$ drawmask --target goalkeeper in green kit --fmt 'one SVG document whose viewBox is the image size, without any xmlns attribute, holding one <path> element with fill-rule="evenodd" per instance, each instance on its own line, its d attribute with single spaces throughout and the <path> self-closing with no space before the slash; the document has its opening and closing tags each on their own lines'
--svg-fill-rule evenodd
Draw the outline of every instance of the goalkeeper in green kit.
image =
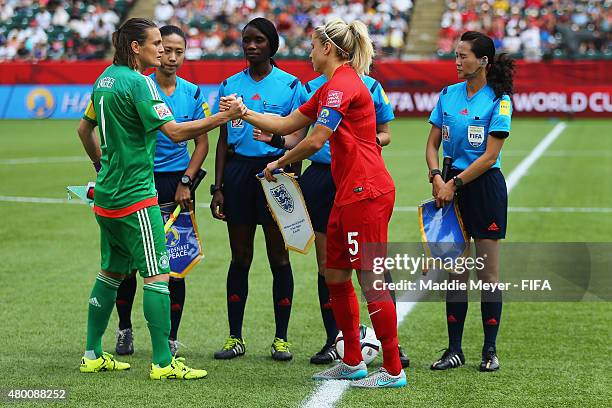
<svg viewBox="0 0 612 408">
<path fill-rule="evenodd" d="M 95 82 L 89 104 L 78 129 L 79 136 L 98 173 L 94 196 L 94 211 L 100 228 L 101 270 L 96 279 L 89 300 L 86 350 L 80 365 L 80 372 L 94 372 L 130 369 L 130 364 L 115 360 L 111 354 L 102 351 L 102 339 L 115 304 L 117 289 L 123 278 L 136 268 L 144 279 L 143 307 L 151 337 L 153 352 L 150 379 L 189 379 L 204 378 L 208 372 L 187 367 L 182 360 L 172 356 L 168 343 L 170 327 L 169 274 L 169 260 L 165 245 L 165 236 L 153 178 L 153 169 L 157 129 L 176 142 L 192 139 L 243 114 L 240 101 L 234 98 L 232 108 L 207 118 L 178 124 L 158 93 L 153 81 L 142 74 L 146 69 L 160 66 L 163 50 L 160 32 L 156 25 L 149 20 L 134 18 L 124 23 L 112 36 L 115 53 L 113 62 Z M 99 140 L 93 131 L 98 126 Z"/>
</svg>

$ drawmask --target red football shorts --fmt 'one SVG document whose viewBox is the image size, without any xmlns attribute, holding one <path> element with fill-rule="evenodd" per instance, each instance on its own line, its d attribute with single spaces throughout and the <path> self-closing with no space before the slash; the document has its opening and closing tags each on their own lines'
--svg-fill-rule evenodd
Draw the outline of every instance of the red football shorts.
<svg viewBox="0 0 612 408">
<path fill-rule="evenodd" d="M 393 210 L 395 198 L 395 190 L 375 198 L 359 201 L 339 207 L 334 204 L 329 218 L 327 230 L 327 255 L 326 268 L 338 269 L 372 270 L 372 259 L 376 256 L 386 256 L 386 246 L 388 239 L 388 226 Z"/>
</svg>

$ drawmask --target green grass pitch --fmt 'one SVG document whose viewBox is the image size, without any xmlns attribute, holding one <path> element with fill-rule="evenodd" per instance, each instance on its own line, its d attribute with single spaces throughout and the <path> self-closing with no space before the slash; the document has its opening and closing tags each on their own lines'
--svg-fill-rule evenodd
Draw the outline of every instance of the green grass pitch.
<svg viewBox="0 0 612 408">
<path fill-rule="evenodd" d="M 77 121 L 0 121 L 0 234 L 3 238 L 0 253 L 2 343 L 0 388 L 67 388 L 70 396 L 63 406 L 207 406 L 298 407 L 317 387 L 309 376 L 319 368 L 308 364 L 309 357 L 320 348 L 324 339 L 316 292 L 316 265 L 313 249 L 309 255 L 291 254 L 295 280 L 294 306 L 289 331 L 295 360 L 286 364 L 271 361 L 269 349 L 274 333 L 270 274 L 261 230 L 257 235 L 245 321 L 246 356 L 230 361 L 216 361 L 211 357 L 227 336 L 225 281 L 230 256 L 225 224 L 212 219 L 208 208 L 197 208 L 206 258 L 187 278 L 187 298 L 179 335 L 188 364 L 209 370 L 209 378 L 195 382 L 154 382 L 147 379 L 151 345 L 142 312 L 141 281 L 134 308 L 135 354 L 125 359 L 133 365 L 129 372 L 86 375 L 78 372 L 78 363 L 84 349 L 88 295 L 99 265 L 98 228 L 90 209 L 82 205 L 12 202 L 13 197 L 66 198 L 66 185 L 83 184 L 95 176 L 76 135 Z M 602 302 L 560 303 L 506 303 L 497 345 L 502 369 L 494 374 L 477 373 L 482 337 L 479 303 L 471 303 L 464 338 L 467 366 L 447 372 L 431 372 L 428 367 L 447 343 L 443 303 L 420 303 L 399 327 L 400 342 L 413 361 L 408 374 L 409 386 L 403 389 L 371 391 L 348 390 L 339 402 L 340 407 L 522 406 L 610 406 L 612 399 L 611 366 L 612 305 Z M 568 121 L 568 127 L 531 168 L 510 195 L 510 207 L 612 208 L 612 121 L 597 120 Z M 509 214 L 508 242 L 610 242 L 612 225 L 612 212 L 515 212 Z M 392 144 L 384 150 L 385 160 L 397 184 L 397 207 L 414 207 L 430 194 L 423 153 L 428 130 L 425 120 L 397 120 L 392 123 Z M 552 121 L 516 119 L 504 149 L 503 170 L 506 176 L 556 124 Z M 416 242 L 419 238 L 416 211 L 397 211 L 390 225 L 390 241 Z M 211 172 L 199 194 L 199 203 L 208 202 L 207 185 L 211 183 L 216 135 L 211 133 L 211 153 L 204 166 Z M 117 318 L 113 315 L 104 341 L 105 349 L 113 353 Z M 34 401 L 20 405 L 39 405 Z"/>
</svg>

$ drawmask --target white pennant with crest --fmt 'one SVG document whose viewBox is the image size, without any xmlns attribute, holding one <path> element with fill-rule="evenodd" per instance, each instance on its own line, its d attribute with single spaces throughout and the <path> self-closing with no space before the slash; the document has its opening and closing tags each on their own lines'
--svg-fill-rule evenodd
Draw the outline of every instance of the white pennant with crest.
<svg viewBox="0 0 612 408">
<path fill-rule="evenodd" d="M 264 178 L 262 173 L 257 175 L 258 179 L 261 183 L 270 211 L 278 226 L 284 239 L 286 248 L 305 254 L 309 251 L 311 245 L 314 241 L 315 237 L 314 232 L 302 193 L 296 178 L 292 175 L 282 171 L 274 173 L 278 182 L 269 182 Z"/>
</svg>

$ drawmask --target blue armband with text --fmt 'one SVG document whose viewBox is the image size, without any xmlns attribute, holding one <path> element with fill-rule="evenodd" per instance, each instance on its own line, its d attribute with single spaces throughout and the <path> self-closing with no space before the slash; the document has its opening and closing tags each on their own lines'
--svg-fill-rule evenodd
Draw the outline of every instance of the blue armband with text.
<svg viewBox="0 0 612 408">
<path fill-rule="evenodd" d="M 342 115 L 337 111 L 333 109 L 327 107 L 323 107 L 320 112 L 317 120 L 315 124 L 319 124 L 325 126 L 333 131 L 337 131 L 336 130 L 342 119 Z"/>
</svg>

